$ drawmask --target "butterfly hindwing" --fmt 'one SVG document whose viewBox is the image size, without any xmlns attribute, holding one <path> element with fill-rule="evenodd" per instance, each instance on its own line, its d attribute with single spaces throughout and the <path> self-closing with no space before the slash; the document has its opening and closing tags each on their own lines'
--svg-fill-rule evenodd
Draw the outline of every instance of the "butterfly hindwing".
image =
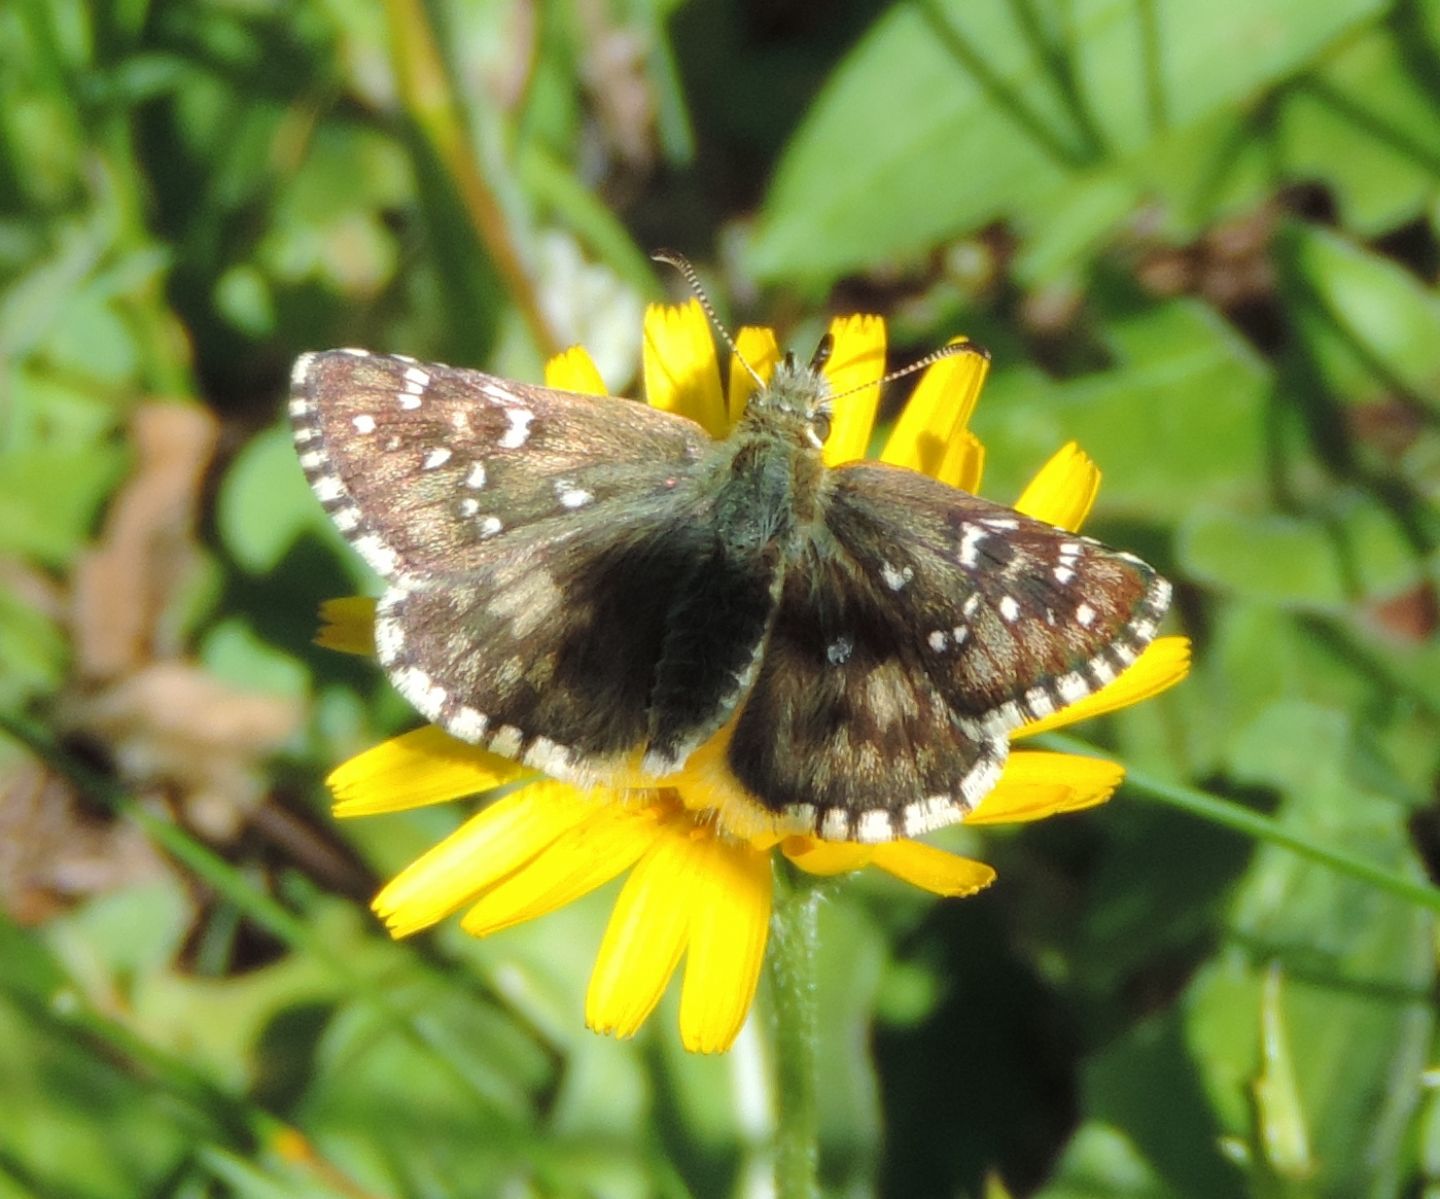
<svg viewBox="0 0 1440 1199">
<path fill-rule="evenodd" d="M 1027 720 L 1047 715 L 1112 681 L 1151 641 L 1169 600 L 1169 586 L 1137 559 L 905 470 L 864 462 L 829 473 L 822 495 L 824 518 L 787 579 L 758 680 L 740 713 L 729 749 L 730 768 L 751 793 L 795 828 L 810 824 L 826 838 L 873 840 L 918 833 L 951 822 L 973 807 L 995 782 L 1007 752 L 1007 734 Z"/>
<path fill-rule="evenodd" d="M 392 585 L 379 603 L 376 626 L 378 653 L 396 686 L 424 716 L 464 741 L 483 745 L 562 778 L 584 783 L 604 781 L 624 772 L 627 759 L 650 743 L 653 682 L 665 647 L 667 620 L 681 586 L 701 554 L 706 528 L 700 508 L 677 499 L 676 504 L 629 514 L 622 528 L 597 517 L 572 518 L 563 529 L 538 525 L 510 552 L 472 573 Z"/>
<path fill-rule="evenodd" d="M 919 829 L 919 812 L 944 811 L 950 821 L 966 795 L 978 798 L 996 781 L 1007 750 L 1005 738 L 957 736 L 954 715 L 941 689 L 926 670 L 920 648 L 893 607 L 887 587 L 841 553 L 837 543 L 822 530 L 789 570 L 755 684 L 740 709 L 728 748 L 728 765 L 737 782 L 787 831 L 813 833 L 830 840 L 879 841 Z"/>
</svg>

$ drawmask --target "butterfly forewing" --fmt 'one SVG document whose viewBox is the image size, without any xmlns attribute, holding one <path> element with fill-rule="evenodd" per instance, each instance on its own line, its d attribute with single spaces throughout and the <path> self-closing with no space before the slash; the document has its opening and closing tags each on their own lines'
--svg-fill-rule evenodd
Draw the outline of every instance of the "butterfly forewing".
<svg viewBox="0 0 1440 1199">
<path fill-rule="evenodd" d="M 701 429 L 687 420 L 634 403 L 525 385 L 478 372 L 359 351 L 343 350 L 303 355 L 293 371 L 290 408 L 299 457 L 314 490 L 340 528 L 382 577 L 392 578 L 406 572 L 463 574 L 487 565 L 512 546 L 527 526 L 624 500 L 627 508 L 636 495 L 637 475 L 660 493 L 678 487 L 710 441 Z"/>
<path fill-rule="evenodd" d="M 929 674 L 943 690 L 962 726 L 995 734 L 1008 733 L 1027 720 L 1042 717 L 1106 685 L 1134 661 L 1153 638 L 1170 599 L 1170 586 L 1138 558 L 941 484 L 922 474 L 867 462 L 834 472 L 826 522 L 850 559 L 886 586 L 891 614 L 920 648 Z"/>
<path fill-rule="evenodd" d="M 691 578 L 705 548 L 707 501 L 697 487 L 696 465 L 710 441 L 692 422 L 633 403 L 522 385 L 480 373 L 355 351 L 306 355 L 296 365 L 291 408 L 300 458 L 315 491 L 341 529 L 389 584 L 377 610 L 376 639 L 380 659 L 397 687 L 421 713 L 454 735 L 562 776 L 590 782 L 605 776 L 648 739 L 650 695 L 677 586 Z"/>
<path fill-rule="evenodd" d="M 827 475 L 823 527 L 810 539 L 800 571 L 787 582 L 758 681 L 741 711 L 730 746 L 730 769 L 790 825 L 812 824 L 826 838 L 872 840 L 919 833 L 960 818 L 992 787 L 1006 756 L 1008 732 L 1088 695 L 1116 677 L 1151 641 L 1169 600 L 1169 586 L 1141 561 L 910 472 L 867 462 Z"/>
</svg>

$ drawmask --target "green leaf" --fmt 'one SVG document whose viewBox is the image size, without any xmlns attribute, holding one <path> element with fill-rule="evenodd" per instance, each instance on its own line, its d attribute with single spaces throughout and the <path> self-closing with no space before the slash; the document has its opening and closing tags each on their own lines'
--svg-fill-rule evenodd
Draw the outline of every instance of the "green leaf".
<svg viewBox="0 0 1440 1199">
<path fill-rule="evenodd" d="M 69 645 L 54 621 L 9 589 L 0 590 L 0 708 L 14 710 L 33 695 L 52 691 L 61 681 L 69 655 Z"/>
<path fill-rule="evenodd" d="M 1434 5 L 1403 5 L 1390 24 L 1370 30 L 1346 45 L 1289 90 L 1278 109 L 1274 135 L 1275 149 L 1287 178 L 1324 180 L 1336 195 L 1342 225 L 1361 236 L 1375 236 L 1413 220 L 1436 194 L 1436 179 L 1440 172 L 1440 113 L 1432 81 L 1416 65 L 1416 53 L 1424 37 L 1435 38 Z"/>
<path fill-rule="evenodd" d="M 1287 226 L 1279 245 L 1285 295 L 1299 326 L 1303 340 L 1334 395 L 1355 402 L 1397 390 L 1440 414 L 1440 300 L 1411 272 L 1329 230 L 1296 222 Z"/>
<path fill-rule="evenodd" d="M 304 665 L 295 658 L 265 641 L 243 617 L 235 616 L 218 621 L 206 634 L 200 648 L 200 659 L 212 675 L 239 688 L 295 698 L 301 701 L 309 696 L 310 674 Z"/>
<path fill-rule="evenodd" d="M 1159 523 L 1176 521 L 1203 499 L 1229 504 L 1255 496 L 1263 475 L 1267 371 L 1211 311 L 1191 302 L 1177 301 L 1118 318 L 1106 330 L 1119 360 L 1115 368 L 1059 382 L 1035 369 L 997 368 L 975 415 L 974 428 L 988 448 L 985 494 L 1006 502 L 1013 501 L 1033 473 L 1065 442 L 1075 439 L 1103 470 L 1098 512 Z"/>
<path fill-rule="evenodd" d="M 1246 1093 L 1260 1073 L 1264 977 L 1272 961 L 1287 975 L 1281 1006 L 1290 1041 L 1297 1047 L 1294 1068 L 1299 1107 L 1306 1113 L 1321 1194 L 1393 1195 L 1401 1141 L 1421 1094 L 1420 1073 L 1429 1055 L 1436 1020 L 1430 997 L 1435 981 L 1433 913 L 1274 847 L 1261 848 L 1235 897 L 1227 946 L 1197 978 L 1186 997 L 1187 1034 L 1218 1110 L 1232 1135 L 1251 1141 L 1253 1115 Z M 1410 843 L 1405 808 L 1363 793 L 1346 772 L 1354 751 L 1347 716 L 1295 699 L 1274 704 L 1250 724 L 1236 744 L 1233 769 L 1240 780 L 1278 788 L 1286 795 L 1277 818 L 1291 831 L 1333 844 L 1413 879 L 1424 876 Z"/>
<path fill-rule="evenodd" d="M 1162 1180 L 1161 1194 L 1192 1199 L 1239 1199 L 1245 1193 L 1240 1174 L 1218 1148 L 1221 1128 L 1203 1085 L 1207 1062 L 1195 1048 L 1187 1044 L 1180 1014 L 1173 1008 L 1142 1020 L 1086 1063 L 1082 1075 L 1082 1108 L 1095 1122 L 1118 1130 L 1128 1141 L 1139 1161 L 1119 1159 L 1131 1177 L 1144 1184 L 1143 1164 Z"/>
<path fill-rule="evenodd" d="M 117 445 L 99 444 L 79 447 L 43 446 L 0 453 L 0 553 L 13 553 L 54 567 L 64 566 L 89 539 L 101 505 L 120 478 L 127 460 L 124 450 Z"/>
<path fill-rule="evenodd" d="M 1304 1181 L 1314 1169 L 1304 1108 L 1296 1084 L 1294 1051 L 1281 1002 L 1282 972 L 1276 967 L 1266 973 L 1263 985 L 1261 1015 L 1261 1052 L 1262 1068 L 1254 1083 L 1258 1147 L 1263 1161 L 1273 1173 L 1284 1179 Z"/>
<path fill-rule="evenodd" d="M 1336 497 L 1329 514 L 1302 518 L 1271 513 L 1254 515 L 1208 507 L 1192 512 L 1179 526 L 1176 552 L 1188 576 L 1235 595 L 1311 611 L 1340 612 L 1365 598 L 1394 595 L 1423 580 L 1425 564 L 1390 512 L 1368 495 L 1348 491 Z"/>
<path fill-rule="evenodd" d="M 1227 0 L 1220 7 L 1165 0 L 1139 7 L 1125 0 L 1096 0 L 1044 10 L 1003 0 L 934 0 L 889 9 L 832 77 L 779 164 L 752 250 L 751 267 L 761 278 L 823 281 L 850 270 L 922 252 L 936 242 L 1000 218 L 1020 220 L 1091 169 L 1142 155 L 1159 134 L 1192 124 L 1291 75 L 1335 39 L 1384 7 L 1378 0 L 1349 0 L 1317 6 L 1304 0 Z"/>
<path fill-rule="evenodd" d="M 1036 1199 L 1168 1199 L 1174 1192 L 1169 1190 L 1122 1131 L 1101 1123 L 1090 1122 L 1081 1126 L 1070 1139 L 1050 1181 L 1036 1193 Z"/>
</svg>

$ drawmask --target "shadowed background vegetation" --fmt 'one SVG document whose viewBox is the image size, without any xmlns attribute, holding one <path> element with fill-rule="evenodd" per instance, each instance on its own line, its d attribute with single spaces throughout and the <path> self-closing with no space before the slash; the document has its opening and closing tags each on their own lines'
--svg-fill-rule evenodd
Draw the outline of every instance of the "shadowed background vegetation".
<svg viewBox="0 0 1440 1199">
<path fill-rule="evenodd" d="M 1196 640 L 1197 668 L 1184 687 L 1081 732 L 1134 767 L 1134 783 L 1103 809 L 1021 830 L 940 838 L 997 864 L 1001 881 L 977 899 L 939 903 L 871 879 L 836 889 L 823 914 L 823 1175 L 837 1195 L 1440 1197 L 1435 1015 L 1440 671 L 1436 586 L 1440 513 L 1440 4 L 1432 0 L 922 0 L 893 6 L 728 0 L 387 0 L 11 0 L 0 10 L 0 741 L 0 1196 L 763 1196 L 771 1113 L 763 1007 L 733 1054 L 704 1060 L 678 1050 L 672 1005 L 627 1045 L 584 1032 L 581 1001 L 608 895 L 479 943 L 453 928 L 395 947 L 365 908 L 379 882 L 461 819 L 463 805 L 336 826 L 321 781 L 331 765 L 415 721 L 369 664 L 311 646 L 319 600 L 375 587 L 304 488 L 281 418 L 288 365 L 304 349 L 352 343 L 537 379 L 549 351 L 584 341 L 614 387 L 633 394 L 643 304 L 665 294 L 644 253 L 665 244 L 694 256 L 730 321 L 768 320 L 806 354 L 830 311 L 882 312 L 901 363 L 964 331 L 991 349 L 995 368 L 974 424 L 989 449 L 986 493 L 1006 501 L 1057 446 L 1075 437 L 1106 472 L 1091 531 L 1146 555 L 1179 584 L 1176 624 Z"/>
</svg>

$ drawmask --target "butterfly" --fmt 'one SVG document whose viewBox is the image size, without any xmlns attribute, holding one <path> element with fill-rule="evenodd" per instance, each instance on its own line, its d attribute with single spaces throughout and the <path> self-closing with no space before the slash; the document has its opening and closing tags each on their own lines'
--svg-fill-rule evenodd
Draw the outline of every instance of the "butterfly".
<svg viewBox="0 0 1440 1199">
<path fill-rule="evenodd" d="M 673 775 L 718 734 L 727 780 L 752 818 L 777 831 L 868 843 L 918 835 L 964 818 L 997 783 L 1013 730 L 1099 690 L 1132 664 L 1153 638 L 1170 602 L 1171 586 L 1142 560 L 902 468 L 865 460 L 830 469 L 821 461 L 832 399 L 823 372 L 824 345 L 808 365 L 787 356 L 753 395 L 733 431 L 718 441 L 690 420 L 630 400 L 577 394 L 358 348 L 306 353 L 295 363 L 289 407 L 300 464 L 336 527 L 386 583 L 374 619 L 377 656 L 395 687 L 427 719 L 457 738 L 581 786 Z"/>
</svg>

